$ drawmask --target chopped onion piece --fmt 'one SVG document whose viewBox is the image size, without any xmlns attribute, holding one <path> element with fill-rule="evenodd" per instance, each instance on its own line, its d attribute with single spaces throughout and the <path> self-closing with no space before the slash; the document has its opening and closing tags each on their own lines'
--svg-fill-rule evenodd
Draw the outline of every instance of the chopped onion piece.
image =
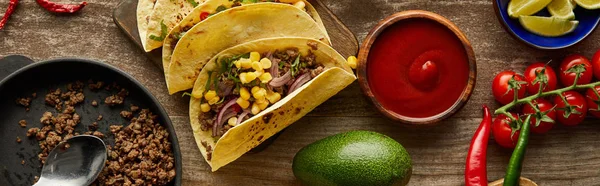
<svg viewBox="0 0 600 186">
<path fill-rule="evenodd" d="M 294 91 L 299 88 L 306 83 L 311 80 L 311 78 L 310 73 L 306 73 L 297 78 L 294 82 L 290 87 L 288 94 L 290 94 Z"/>
</svg>

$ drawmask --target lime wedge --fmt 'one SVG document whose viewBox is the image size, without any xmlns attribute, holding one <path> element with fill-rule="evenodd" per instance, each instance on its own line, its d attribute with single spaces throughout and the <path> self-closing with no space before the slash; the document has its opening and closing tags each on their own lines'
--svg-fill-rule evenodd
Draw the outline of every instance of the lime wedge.
<svg viewBox="0 0 600 186">
<path fill-rule="evenodd" d="M 577 21 L 572 21 L 567 19 L 563 19 L 555 17 L 526 16 L 520 16 L 519 20 L 522 26 L 527 30 L 538 35 L 549 37 L 556 37 L 564 35 L 570 33 L 575 30 L 579 22 Z"/>
<path fill-rule="evenodd" d="M 586 9 L 600 9 L 600 1 L 598 0 L 575 0 L 576 3 L 580 6 Z"/>
<path fill-rule="evenodd" d="M 575 15 L 573 11 L 573 10 L 576 6 L 576 4 L 571 0 L 553 0 L 548 6 L 547 8 L 550 13 L 553 17 L 557 17 L 559 18 L 572 20 L 575 19 Z"/>
<path fill-rule="evenodd" d="M 551 0 L 512 0 L 509 2 L 508 9 L 508 13 L 510 17 L 515 18 L 519 18 L 519 16 L 527 16 L 532 15 L 538 12 L 544 8 L 553 1 Z"/>
</svg>

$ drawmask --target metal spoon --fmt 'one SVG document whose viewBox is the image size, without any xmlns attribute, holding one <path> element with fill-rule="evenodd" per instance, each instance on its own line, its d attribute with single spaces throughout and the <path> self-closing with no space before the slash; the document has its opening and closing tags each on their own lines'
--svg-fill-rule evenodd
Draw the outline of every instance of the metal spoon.
<svg viewBox="0 0 600 186">
<path fill-rule="evenodd" d="M 107 152 L 105 144 L 100 138 L 89 135 L 80 135 L 71 138 L 66 141 L 59 144 L 50 152 L 43 167 L 40 179 L 34 186 L 43 186 L 47 185 L 58 186 L 83 186 L 91 184 L 97 177 L 104 167 L 107 157 Z"/>
</svg>

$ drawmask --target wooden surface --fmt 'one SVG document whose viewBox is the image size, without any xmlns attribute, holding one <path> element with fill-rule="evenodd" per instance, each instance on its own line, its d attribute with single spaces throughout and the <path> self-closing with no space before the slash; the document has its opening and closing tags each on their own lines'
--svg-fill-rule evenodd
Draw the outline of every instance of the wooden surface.
<svg viewBox="0 0 600 186">
<path fill-rule="evenodd" d="M 37 61 L 60 57 L 76 56 L 100 60 L 125 70 L 150 89 L 168 111 L 176 127 L 184 162 L 184 185 L 299 185 L 291 170 L 291 161 L 296 152 L 305 145 L 327 136 L 346 131 L 359 129 L 376 131 L 390 136 L 404 145 L 412 156 L 414 167 L 412 179 L 408 185 L 462 185 L 464 164 L 469 141 L 480 120 L 481 104 L 489 104 L 494 108 L 498 107 L 491 94 L 491 81 L 495 73 L 509 68 L 522 72 L 527 65 L 536 61 L 546 61 L 551 59 L 558 61 L 567 54 L 576 52 L 591 57 L 594 51 L 600 48 L 600 34 L 596 32 L 583 42 L 567 49 L 555 51 L 545 51 L 528 48 L 510 37 L 502 28 L 495 17 L 491 0 L 454 1 L 434 0 L 373 0 L 369 1 L 349 0 L 323 0 L 324 4 L 340 17 L 357 36 L 361 40 L 378 21 L 398 11 L 413 9 L 422 9 L 432 11 L 448 18 L 461 28 L 473 45 L 478 64 L 478 78 L 474 93 L 467 105 L 458 113 L 438 126 L 422 129 L 400 127 L 381 116 L 362 94 L 356 82 L 301 120 L 289 127 L 274 144 L 261 153 L 246 155 L 215 173 L 210 173 L 208 165 L 204 163 L 193 139 L 187 116 L 187 100 L 178 96 L 168 96 L 160 68 L 156 68 L 144 55 L 112 22 L 112 11 L 119 2 L 115 0 L 88 0 L 89 5 L 77 16 L 56 16 L 46 12 L 33 1 L 22 1 L 6 27 L 0 31 L 0 56 L 11 54 L 21 54 L 29 56 Z M 589 119 L 580 126 L 573 128 L 557 126 L 549 134 L 532 136 L 522 174 L 542 185 L 600 185 L 600 127 L 597 120 Z M 495 180 L 502 177 L 511 152 L 501 148 L 491 140 L 488 152 L 488 179 Z M 0 0 L 0 7 L 6 7 L 9 0 Z"/>
</svg>

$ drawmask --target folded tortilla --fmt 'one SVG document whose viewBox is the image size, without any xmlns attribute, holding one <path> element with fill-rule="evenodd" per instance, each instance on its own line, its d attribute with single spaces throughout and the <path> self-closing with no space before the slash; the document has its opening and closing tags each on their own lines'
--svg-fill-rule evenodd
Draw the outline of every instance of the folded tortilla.
<svg viewBox="0 0 600 186">
<path fill-rule="evenodd" d="M 246 5 L 260 3 L 271 4 L 276 2 L 262 2 L 266 0 L 259 1 L 255 3 L 251 1 L 240 2 L 240 4 L 236 4 L 230 0 L 208 0 L 198 6 L 177 25 L 173 27 L 165 39 L 163 44 L 162 53 L 163 68 L 165 76 L 165 79 L 168 79 L 169 66 L 170 66 L 172 54 L 180 38 L 188 32 L 192 27 L 201 22 L 216 14 L 222 13 L 223 11 L 239 5 L 244 6 Z M 292 4 L 300 1 L 304 2 L 305 6 L 304 9 L 313 19 L 321 30 L 327 34 L 325 27 L 316 9 L 306 0 L 284 0 L 277 3 L 283 3 Z M 328 42 L 331 43 L 328 36 L 327 38 Z M 245 21 L 254 21 L 249 19 L 248 19 Z"/>
<path fill-rule="evenodd" d="M 167 86 L 170 94 L 193 88 L 194 83 L 201 69 L 214 55 L 223 50 L 239 44 L 258 39 L 276 37 L 306 37 L 316 39 L 329 44 L 329 37 L 319 24 L 311 17 L 306 12 L 291 5 L 280 3 L 257 3 L 228 9 L 201 22 L 192 27 L 178 42 L 172 54 L 170 66 L 166 75 Z"/>
<path fill-rule="evenodd" d="M 162 46 L 163 42 L 170 30 L 178 24 L 193 10 L 195 6 L 202 4 L 206 0 L 139 0 L 137 10 L 138 24 L 138 28 L 142 44 L 145 51 L 149 52 Z"/>
<path fill-rule="evenodd" d="M 211 59 L 201 71 L 195 84 L 190 102 L 190 116 L 191 124 L 197 145 L 205 159 L 214 171 L 234 161 L 253 148 L 299 119 L 353 82 L 356 78 L 345 59 L 332 48 L 325 43 L 309 38 L 267 38 L 246 43 L 224 50 Z M 304 56 L 311 52 L 315 57 L 314 63 L 324 65 L 324 71 L 297 89 L 257 114 L 230 129 L 220 137 L 213 137 L 212 129 L 203 132 L 199 118 L 205 113 L 201 111 L 202 96 L 210 73 L 218 68 L 216 62 L 223 57 L 234 56 L 251 52 L 265 53 L 276 50 L 284 51 L 290 48 L 298 48 L 300 54 Z"/>
</svg>

